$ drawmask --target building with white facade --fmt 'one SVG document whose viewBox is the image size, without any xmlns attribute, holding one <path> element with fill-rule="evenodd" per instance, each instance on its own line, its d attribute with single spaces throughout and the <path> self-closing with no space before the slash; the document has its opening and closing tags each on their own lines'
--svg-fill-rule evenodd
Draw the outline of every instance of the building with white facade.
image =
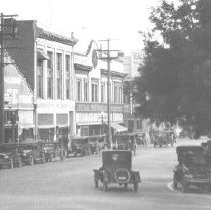
<svg viewBox="0 0 211 210">
<path fill-rule="evenodd" d="M 107 110 L 108 112 L 107 101 L 107 62 L 100 59 L 102 55 L 99 50 L 99 43 L 93 40 L 84 45 L 85 46 L 78 51 L 76 46 L 74 57 L 74 63 L 76 78 L 76 106 L 75 104 L 76 112 L 76 132 L 77 136 L 86 136 L 102 134 L 106 133 L 108 119 Z M 123 81 L 126 75 L 123 68 L 123 62 L 120 60 L 112 60 L 110 70 L 111 70 L 110 89 L 110 94 L 111 110 L 110 114 L 111 127 L 115 129 L 126 130 L 126 128 L 119 125 L 124 124 L 123 105 Z M 79 42 L 80 45 L 80 39 Z"/>
</svg>

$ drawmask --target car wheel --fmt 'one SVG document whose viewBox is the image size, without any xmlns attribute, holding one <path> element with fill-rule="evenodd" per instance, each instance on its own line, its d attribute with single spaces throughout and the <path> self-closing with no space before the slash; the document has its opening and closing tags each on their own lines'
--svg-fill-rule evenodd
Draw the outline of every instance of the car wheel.
<svg viewBox="0 0 211 210">
<path fill-rule="evenodd" d="M 96 189 L 98 187 L 98 183 L 97 179 L 94 179 L 94 184 Z"/>
<path fill-rule="evenodd" d="M 103 190 L 106 191 L 108 190 L 108 183 L 107 182 L 103 182 Z"/>
<path fill-rule="evenodd" d="M 134 182 L 134 192 L 137 192 L 138 190 L 138 183 L 136 182 Z"/>
<path fill-rule="evenodd" d="M 29 159 L 29 164 L 30 166 L 34 165 L 34 160 L 33 156 L 30 156 Z"/>
<path fill-rule="evenodd" d="M 181 185 L 182 183 L 182 192 L 186 193 L 187 191 L 188 193 L 188 185 L 187 181 L 183 178 Z"/>
<path fill-rule="evenodd" d="M 11 157 L 10 164 L 9 168 L 11 169 L 15 168 L 14 167 L 13 159 Z"/>
</svg>

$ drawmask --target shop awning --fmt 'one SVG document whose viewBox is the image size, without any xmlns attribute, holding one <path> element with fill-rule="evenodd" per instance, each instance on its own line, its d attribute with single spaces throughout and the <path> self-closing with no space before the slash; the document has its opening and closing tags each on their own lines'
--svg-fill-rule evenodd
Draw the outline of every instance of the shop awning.
<svg viewBox="0 0 211 210">
<path fill-rule="evenodd" d="M 123 126 L 116 123 L 111 123 L 111 127 L 118 132 L 123 132 L 128 130 L 128 128 Z"/>
<path fill-rule="evenodd" d="M 55 126 L 53 125 L 38 125 L 38 129 L 46 129 L 55 128 Z"/>
<path fill-rule="evenodd" d="M 20 124 L 20 129 L 27 129 L 34 128 L 36 126 L 32 124 Z"/>
<path fill-rule="evenodd" d="M 44 52 L 40 50 L 37 50 L 37 59 L 40 60 L 49 60 L 49 56 Z"/>
</svg>

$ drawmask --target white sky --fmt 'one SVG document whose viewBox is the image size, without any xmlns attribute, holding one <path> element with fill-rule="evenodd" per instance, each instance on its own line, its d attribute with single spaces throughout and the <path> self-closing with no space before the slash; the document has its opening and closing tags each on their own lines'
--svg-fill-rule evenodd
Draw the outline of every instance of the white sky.
<svg viewBox="0 0 211 210">
<path fill-rule="evenodd" d="M 137 50 L 141 50 L 143 46 L 142 42 L 142 38 L 138 31 L 147 31 L 150 27 L 150 23 L 148 19 L 151 6 L 155 6 L 159 0 L 32 0 L 0 0 L 1 11 L 5 14 L 17 14 L 19 15 L 17 19 L 21 19 L 38 20 L 38 22 L 58 33 L 71 36 L 70 35 L 72 31 L 75 33 L 76 38 L 80 38 L 82 34 L 89 34 L 89 38 L 94 38 L 95 40 L 111 38 L 116 40 L 111 43 L 115 43 L 115 47 L 122 50 L 128 55 L 129 55 L 131 51 Z"/>
</svg>

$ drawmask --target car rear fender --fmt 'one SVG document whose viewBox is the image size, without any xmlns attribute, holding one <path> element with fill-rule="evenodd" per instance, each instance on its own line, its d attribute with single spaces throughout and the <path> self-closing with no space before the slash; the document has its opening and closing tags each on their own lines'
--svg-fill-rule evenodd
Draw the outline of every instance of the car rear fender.
<svg viewBox="0 0 211 210">
<path fill-rule="evenodd" d="M 133 177 L 133 181 L 137 182 L 141 182 L 140 174 L 139 171 L 132 171 Z"/>
</svg>

